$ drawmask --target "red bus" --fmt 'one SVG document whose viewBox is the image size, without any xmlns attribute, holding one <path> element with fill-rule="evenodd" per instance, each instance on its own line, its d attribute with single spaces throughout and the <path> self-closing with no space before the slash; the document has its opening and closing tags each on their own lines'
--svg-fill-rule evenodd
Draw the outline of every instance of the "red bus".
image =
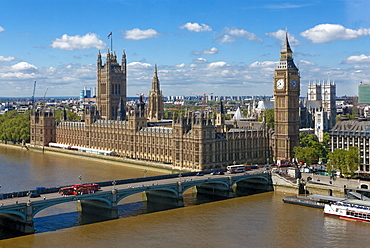
<svg viewBox="0 0 370 248">
<path fill-rule="evenodd" d="M 80 195 L 85 194 L 94 193 L 99 190 L 99 185 L 95 183 L 90 183 L 88 184 L 76 184 L 72 186 L 60 188 L 59 190 L 59 194 L 66 195 Z"/>
<path fill-rule="evenodd" d="M 278 160 L 277 163 L 277 167 L 287 167 L 291 166 L 291 163 L 289 159 L 285 159 L 281 160 Z"/>
</svg>

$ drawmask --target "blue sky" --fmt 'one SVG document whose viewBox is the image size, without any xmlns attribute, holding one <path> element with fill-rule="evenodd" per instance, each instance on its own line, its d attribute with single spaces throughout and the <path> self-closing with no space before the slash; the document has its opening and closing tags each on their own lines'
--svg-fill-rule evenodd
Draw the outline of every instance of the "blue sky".
<svg viewBox="0 0 370 248">
<path fill-rule="evenodd" d="M 243 1 L 195 0 L 66 0 L 62 1 L 50 0 L 0 0 L 0 97 L 26 97 L 32 95 L 33 82 L 37 80 L 36 97 L 42 97 L 48 88 L 47 96 L 78 96 L 81 89 L 96 86 L 96 63 L 98 51 L 105 55 L 111 44 L 107 36 L 112 31 L 113 47 L 119 59 L 126 50 L 128 66 L 128 96 L 149 92 L 155 62 L 158 67 L 158 74 L 163 95 L 188 95 L 192 92 L 205 92 L 217 95 L 273 95 L 273 72 L 279 57 L 285 30 L 289 30 L 289 40 L 294 53 L 294 59 L 301 72 L 301 96 L 306 96 L 308 82 L 331 79 L 337 83 L 337 95 L 357 96 L 357 86 L 361 82 L 370 84 L 370 0 L 314 0 L 310 1 L 254 0 Z"/>
</svg>

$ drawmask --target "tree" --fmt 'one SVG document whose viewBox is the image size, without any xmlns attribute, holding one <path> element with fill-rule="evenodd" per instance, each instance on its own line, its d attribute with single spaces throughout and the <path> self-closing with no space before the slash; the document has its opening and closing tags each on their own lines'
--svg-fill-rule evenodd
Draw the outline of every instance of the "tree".
<svg viewBox="0 0 370 248">
<path fill-rule="evenodd" d="M 30 113 L 28 110 L 27 112 L 23 114 L 19 114 L 18 112 L 14 110 L 15 111 L 10 111 L 1 116 L 0 117 L 0 140 L 2 140 L 14 142 L 20 142 L 24 141 L 29 142 L 30 136 Z"/>
<path fill-rule="evenodd" d="M 343 175 L 347 177 L 353 177 L 355 174 L 355 172 L 358 168 L 359 163 L 360 159 L 359 157 L 358 148 L 356 147 L 350 147 L 349 150 L 339 149 L 334 150 L 334 151 L 328 154 L 329 161 L 327 165 L 327 169 L 330 170 L 335 170 L 339 171 L 341 175 Z"/>
<path fill-rule="evenodd" d="M 318 149 L 311 147 L 294 147 L 293 150 L 294 153 L 296 158 L 305 163 L 309 166 L 310 164 L 311 166 L 312 161 L 316 160 L 319 156 L 319 154 Z"/>
<path fill-rule="evenodd" d="M 352 178 L 355 174 L 355 171 L 358 170 L 359 162 L 360 160 L 359 155 L 359 151 L 358 147 L 354 147 L 352 146 L 346 152 L 346 171 L 345 173 L 350 175 Z"/>
<path fill-rule="evenodd" d="M 273 129 L 274 127 L 274 109 L 266 109 L 264 112 L 264 113 L 266 117 L 266 122 L 269 128 Z"/>
<path fill-rule="evenodd" d="M 303 147 L 309 147 L 315 149 L 315 154 L 317 154 L 317 157 L 314 159 L 318 159 L 321 157 L 327 157 L 328 152 L 329 144 L 330 137 L 328 133 L 324 134 L 324 140 L 321 144 L 318 140 L 317 136 L 314 134 L 308 134 L 304 132 L 303 132 L 301 133 L 300 134 L 300 146 Z"/>
</svg>

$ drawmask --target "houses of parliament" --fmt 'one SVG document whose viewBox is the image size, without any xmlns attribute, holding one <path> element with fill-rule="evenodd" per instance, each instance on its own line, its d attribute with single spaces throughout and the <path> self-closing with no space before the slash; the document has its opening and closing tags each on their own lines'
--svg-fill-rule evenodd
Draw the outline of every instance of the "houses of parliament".
<svg viewBox="0 0 370 248">
<path fill-rule="evenodd" d="M 293 158 L 293 147 L 299 145 L 299 106 L 300 78 L 298 70 L 294 63 L 287 35 L 280 56 L 280 60 L 275 70 L 274 80 L 275 116 L 275 129 L 269 129 L 265 122 L 255 122 L 239 121 L 229 122 L 225 121 L 225 112 L 221 101 L 218 111 L 213 112 L 203 111 L 199 113 L 188 111 L 184 114 L 174 115 L 172 120 L 164 120 L 163 98 L 156 65 L 155 68 L 147 107 L 142 96 L 133 109 L 126 109 L 126 97 L 127 79 L 126 54 L 123 53 L 120 64 L 115 53 L 108 52 L 105 64 L 99 51 L 97 60 L 97 95 L 96 106 L 91 107 L 84 110 L 84 115 L 81 121 L 67 121 L 65 116 L 60 120 L 56 120 L 52 109 L 43 108 L 35 110 L 31 113 L 30 131 L 31 135 L 30 142 L 32 146 L 39 147 L 47 146 L 52 143 L 114 152 L 118 156 L 134 159 L 153 161 L 171 165 L 176 169 L 193 171 L 219 168 L 233 164 L 252 163 L 263 164 L 275 161 L 279 159 L 288 159 Z"/>
</svg>

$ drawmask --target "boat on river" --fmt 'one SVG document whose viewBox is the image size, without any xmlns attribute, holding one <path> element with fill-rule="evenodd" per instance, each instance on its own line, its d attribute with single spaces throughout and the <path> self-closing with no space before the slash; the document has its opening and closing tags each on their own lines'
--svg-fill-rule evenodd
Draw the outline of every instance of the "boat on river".
<svg viewBox="0 0 370 248">
<path fill-rule="evenodd" d="M 318 208 L 324 209 L 325 204 L 346 200 L 347 198 L 340 197 L 336 197 L 327 195 L 313 194 L 315 195 L 310 195 L 306 196 L 298 195 L 290 196 L 283 198 L 283 202 L 286 203 L 294 204 L 304 206 Z"/>
<path fill-rule="evenodd" d="M 328 204 L 325 204 L 324 209 L 324 214 L 326 215 L 338 217 L 342 219 L 352 220 L 364 222 L 370 222 L 370 201 L 368 201 L 348 199 L 349 200 L 340 201 Z"/>
</svg>

